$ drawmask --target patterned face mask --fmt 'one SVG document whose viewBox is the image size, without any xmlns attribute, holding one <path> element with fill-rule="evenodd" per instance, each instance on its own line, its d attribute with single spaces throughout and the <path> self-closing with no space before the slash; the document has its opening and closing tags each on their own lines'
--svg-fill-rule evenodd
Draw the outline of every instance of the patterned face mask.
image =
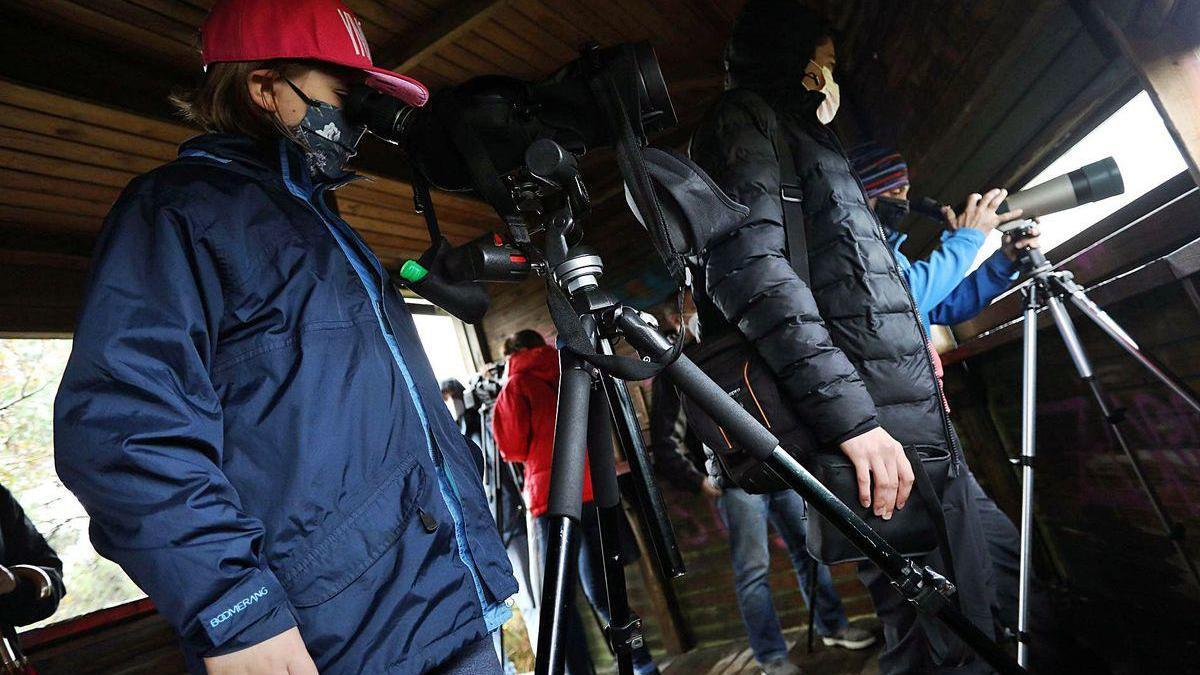
<svg viewBox="0 0 1200 675">
<path fill-rule="evenodd" d="M 361 125 L 351 125 L 346 119 L 342 110 L 328 103 L 312 99 L 305 94 L 289 79 L 283 78 L 307 106 L 307 110 L 296 131 L 305 148 L 310 173 L 314 179 L 336 179 L 345 175 L 345 164 L 357 154 L 356 148 L 367 128 Z"/>
</svg>

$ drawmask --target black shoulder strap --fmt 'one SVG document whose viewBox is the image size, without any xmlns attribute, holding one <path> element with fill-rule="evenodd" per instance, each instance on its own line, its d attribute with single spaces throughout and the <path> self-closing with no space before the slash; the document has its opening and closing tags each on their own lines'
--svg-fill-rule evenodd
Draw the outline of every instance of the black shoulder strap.
<svg viewBox="0 0 1200 675">
<path fill-rule="evenodd" d="M 780 195 L 789 260 L 792 267 L 802 281 L 811 286 L 806 242 L 805 221 L 802 206 L 802 192 L 790 146 L 784 137 L 777 113 L 764 100 L 764 105 L 771 109 L 773 126 L 769 131 L 772 140 L 779 169 L 780 187 Z"/>
<path fill-rule="evenodd" d="M 927 473 L 916 449 L 911 447 L 905 447 L 905 452 L 915 475 L 915 486 L 921 497 L 929 516 L 935 527 L 939 547 L 946 569 L 947 577 L 951 583 L 957 584 L 957 577 L 943 509 L 940 498 L 935 487 Z M 959 603 L 960 594 L 955 592 L 955 602 Z"/>
</svg>

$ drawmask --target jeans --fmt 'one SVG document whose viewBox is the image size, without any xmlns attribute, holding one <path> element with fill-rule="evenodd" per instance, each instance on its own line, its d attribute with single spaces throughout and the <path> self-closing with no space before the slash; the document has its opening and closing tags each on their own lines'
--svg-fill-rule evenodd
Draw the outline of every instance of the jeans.
<svg viewBox="0 0 1200 675">
<path fill-rule="evenodd" d="M 998 618 L 1003 625 L 1015 630 L 1017 626 L 1020 557 L 1020 532 L 1008 517 L 983 490 L 971 472 L 966 471 L 967 495 L 974 503 L 979 512 L 980 521 L 994 569 Z"/>
<path fill-rule="evenodd" d="M 879 657 L 879 672 L 883 675 L 991 674 L 993 670 L 967 647 L 940 621 L 917 613 L 913 606 L 898 594 L 888 578 L 873 564 L 864 561 L 859 568 L 859 576 L 871 594 L 884 631 L 885 645 Z M 966 619 L 987 636 L 994 634 L 993 607 L 997 606 L 996 595 L 996 573 L 987 539 L 987 531 L 980 512 L 977 485 L 966 464 L 961 462 L 959 475 L 950 477 L 941 498 L 955 571 L 956 601 Z M 929 565 L 944 575 L 947 570 L 939 551 L 915 560 L 918 564 Z"/>
<path fill-rule="evenodd" d="M 507 540 L 506 547 L 509 559 L 513 569 L 513 573 L 518 583 L 518 592 L 514 597 L 515 605 L 519 610 L 528 634 L 530 645 L 536 647 L 539 615 L 535 608 L 535 604 L 530 585 L 530 571 L 528 541 L 523 524 L 519 529 L 514 529 L 514 534 Z M 516 673 L 515 666 L 501 650 L 500 629 L 492 633 L 497 652 L 501 659 L 506 673 Z"/>
<path fill-rule="evenodd" d="M 578 577 L 585 595 L 595 611 L 606 624 L 611 623 L 607 602 L 603 558 L 601 550 L 599 521 L 592 502 L 583 505 L 582 513 L 580 550 L 577 561 Z M 582 617 L 573 605 L 566 612 L 567 622 L 565 635 L 571 647 L 567 652 L 566 667 L 568 675 L 585 675 L 593 671 L 593 666 L 587 650 L 586 635 L 583 630 Z M 645 644 L 632 652 L 632 660 L 635 673 L 642 675 L 655 672 L 657 667 Z M 542 552 L 542 565 L 546 564 L 546 554 L 550 522 L 548 514 L 537 517 L 537 526 Z"/>
<path fill-rule="evenodd" d="M 806 551 L 805 503 L 794 491 L 786 490 L 760 495 L 750 494 L 738 488 L 727 488 L 717 499 L 719 511 L 729 532 L 738 604 L 752 649 L 758 662 L 765 663 L 786 658 L 787 648 L 783 638 L 781 625 L 773 605 L 768 579 L 770 559 L 767 525 L 768 519 L 785 542 L 806 603 L 815 604 L 814 621 L 816 632 L 824 636 L 832 635 L 849 624 L 842 603 L 834 588 L 829 567 L 816 562 Z M 816 598 L 809 598 L 810 574 L 816 568 Z"/>
<path fill-rule="evenodd" d="M 531 645 L 536 645 L 537 641 L 539 614 L 535 607 L 540 598 L 533 598 L 530 575 L 534 573 L 530 566 L 528 542 L 525 532 L 522 531 L 509 540 L 506 547 L 509 559 L 518 583 L 519 590 L 515 598 L 515 604 L 520 611 L 529 636 Z"/>
</svg>

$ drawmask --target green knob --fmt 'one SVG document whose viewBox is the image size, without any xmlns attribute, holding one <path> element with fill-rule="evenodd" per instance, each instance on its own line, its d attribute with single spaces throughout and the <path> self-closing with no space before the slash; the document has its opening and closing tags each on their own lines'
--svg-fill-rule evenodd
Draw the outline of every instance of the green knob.
<svg viewBox="0 0 1200 675">
<path fill-rule="evenodd" d="M 415 260 L 409 259 L 403 265 L 400 270 L 400 276 L 407 281 L 411 283 L 415 283 L 419 282 L 428 274 L 428 270 Z"/>
</svg>

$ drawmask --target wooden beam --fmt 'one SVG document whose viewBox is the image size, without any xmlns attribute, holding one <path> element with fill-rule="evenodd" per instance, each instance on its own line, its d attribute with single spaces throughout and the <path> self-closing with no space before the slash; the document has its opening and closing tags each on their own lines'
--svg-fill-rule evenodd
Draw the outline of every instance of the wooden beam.
<svg viewBox="0 0 1200 675">
<path fill-rule="evenodd" d="M 0 248 L 0 267 L 9 265 L 16 266 L 35 267 L 65 270 L 87 270 L 89 266 L 89 257 L 24 250 L 11 250 Z"/>
<path fill-rule="evenodd" d="M 402 72 L 410 70 L 441 48 L 474 28 L 489 18 L 497 11 L 509 5 L 512 0 L 462 0 L 446 11 L 442 12 L 432 24 L 412 33 L 401 35 L 385 44 L 378 53 L 374 63 Z"/>
<path fill-rule="evenodd" d="M 127 128 L 130 133 L 142 133 L 149 139 L 165 140 L 171 127 L 179 129 L 181 139 L 200 132 L 184 124 L 168 101 L 169 93 L 196 85 L 200 79 L 198 64 L 180 61 L 164 65 L 159 59 L 131 56 L 93 36 L 80 36 L 43 16 L 18 16 L 13 21 L 0 21 L 0 41 L 12 54 L 21 54 L 23 58 L 0 59 L 0 80 L 5 80 L 5 103 L 36 110 L 56 98 L 63 101 L 60 110 L 78 110 L 77 114 L 96 115 L 81 120 L 112 128 L 108 121 L 126 117 L 140 119 Z M 410 178 L 407 163 L 398 161 L 396 151 L 380 142 L 363 142 L 354 165 L 370 173 L 406 181 Z M 154 167 L 155 162 L 146 168 L 133 164 L 126 166 L 136 174 Z"/>
<path fill-rule="evenodd" d="M 1194 180 L 1200 185 L 1200 0 L 1180 0 L 1176 2 L 1146 3 L 1141 14 L 1127 25 L 1121 25 L 1103 7 L 1093 6 L 1101 21 L 1108 29 L 1126 57 L 1134 66 L 1187 164 Z"/>
<path fill-rule="evenodd" d="M 96 236 L 87 236 L 74 233 L 58 233 L 41 231 L 27 224 L 0 220 L 0 250 L 38 252 L 81 258 L 85 260 L 89 259 L 96 244 Z"/>
<path fill-rule="evenodd" d="M 1127 273 L 1087 287 L 1086 292 L 1090 299 L 1103 309 L 1108 309 L 1111 305 L 1171 283 L 1175 283 L 1200 273 L 1200 240 L 1194 240 L 1163 256 L 1147 263 Z M 942 363 L 948 367 L 970 358 L 989 352 L 999 347 L 1022 339 L 1023 317 L 1018 316 L 1012 320 L 962 343 L 953 350 L 941 355 Z M 1049 311 L 1044 311 L 1037 316 L 1039 329 L 1054 326 L 1053 319 Z M 1162 324 L 1139 324 L 1138 328 L 1143 331 L 1152 326 Z"/>
</svg>

